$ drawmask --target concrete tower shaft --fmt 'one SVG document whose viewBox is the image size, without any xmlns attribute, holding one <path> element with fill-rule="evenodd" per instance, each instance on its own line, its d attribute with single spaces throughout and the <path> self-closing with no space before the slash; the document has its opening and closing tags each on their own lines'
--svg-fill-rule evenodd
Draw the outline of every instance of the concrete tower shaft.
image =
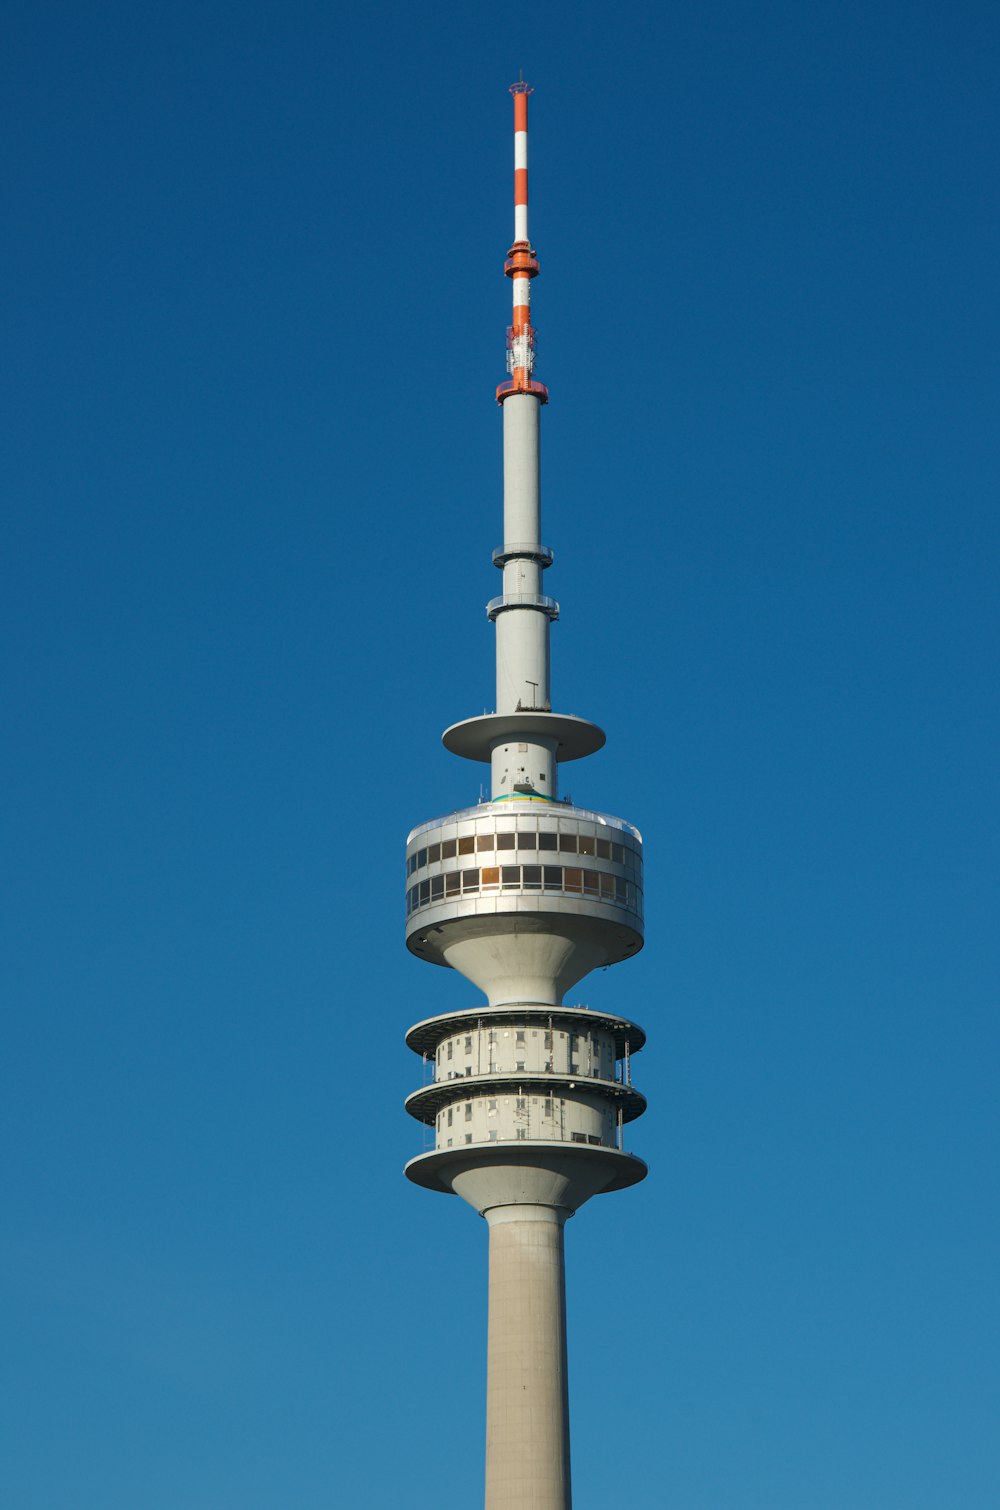
<svg viewBox="0 0 1000 1510">
<path fill-rule="evenodd" d="M 536 343 L 531 318 L 531 285 L 540 268 L 528 236 L 527 134 L 529 85 L 518 82 L 514 94 L 514 242 L 504 263 L 514 299 L 508 334 L 508 380 L 496 390 L 503 417 L 503 543 L 492 551 L 503 589 L 486 607 L 496 635 L 496 710 L 452 725 L 442 737 L 449 752 L 491 766 L 491 799 L 418 825 L 408 836 L 406 855 L 406 944 L 417 957 L 462 974 L 484 994 L 480 1005 L 426 1019 L 409 1030 L 406 1043 L 423 1059 L 423 1084 L 407 1098 L 406 1109 L 426 1129 L 424 1151 L 406 1165 L 406 1176 L 419 1186 L 458 1195 L 486 1218 L 490 1234 L 486 1510 L 568 1510 L 571 1504 L 566 1356 L 563 1235 L 565 1220 L 594 1195 L 626 1188 L 643 1179 L 647 1167 L 625 1147 L 625 1128 L 645 1111 L 645 1099 L 632 1083 L 632 1059 L 646 1041 L 643 1030 L 627 1018 L 567 1003 L 567 995 L 589 972 L 627 959 L 643 946 L 643 843 L 637 828 L 619 818 L 558 799 L 559 765 L 600 750 L 605 734 L 585 718 L 552 711 L 549 632 L 560 608 L 541 588 L 554 556 L 541 536 L 540 415 L 549 393 L 534 377 Z"/>
</svg>

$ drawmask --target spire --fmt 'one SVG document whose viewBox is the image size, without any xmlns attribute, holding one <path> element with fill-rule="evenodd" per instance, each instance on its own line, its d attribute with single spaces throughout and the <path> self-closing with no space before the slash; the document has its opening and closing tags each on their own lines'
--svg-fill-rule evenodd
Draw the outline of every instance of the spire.
<svg viewBox="0 0 1000 1510">
<path fill-rule="evenodd" d="M 533 393 L 544 403 L 548 398 L 547 387 L 532 380 L 535 352 L 536 333 L 531 324 L 531 282 L 541 269 L 530 242 L 528 227 L 528 98 L 534 88 L 521 79 L 509 88 L 514 100 L 514 240 L 504 264 L 505 275 L 512 280 L 513 310 L 512 323 L 507 332 L 507 367 L 512 379 L 497 388 L 497 401 L 501 404 L 511 393 Z"/>
</svg>

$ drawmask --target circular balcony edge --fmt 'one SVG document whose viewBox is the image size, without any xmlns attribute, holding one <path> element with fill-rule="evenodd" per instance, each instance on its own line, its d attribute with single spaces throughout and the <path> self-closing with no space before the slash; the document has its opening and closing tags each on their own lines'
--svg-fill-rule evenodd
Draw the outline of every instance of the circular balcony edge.
<svg viewBox="0 0 1000 1510">
<path fill-rule="evenodd" d="M 648 1167 L 643 1159 L 625 1150 L 542 1140 L 520 1140 L 501 1144 L 469 1145 L 456 1149 L 434 1150 L 407 1161 L 403 1172 L 411 1182 L 424 1188 L 455 1195 L 451 1180 L 465 1170 L 482 1170 L 498 1166 L 519 1166 L 526 1169 L 556 1167 L 561 1173 L 568 1160 L 583 1166 L 601 1163 L 612 1166 L 613 1172 L 610 1179 L 590 1194 L 611 1193 L 640 1183 L 648 1175 Z M 505 1204 L 549 1204 L 548 1202 L 522 1198 Z"/>
<path fill-rule="evenodd" d="M 495 547 L 492 552 L 492 562 L 500 570 L 511 560 L 523 559 L 534 561 L 543 571 L 552 565 L 554 558 L 554 552 L 550 547 L 540 544 L 514 543 Z"/>
<path fill-rule="evenodd" d="M 559 603 L 549 595 L 526 593 L 507 593 L 493 598 L 486 604 L 486 613 L 490 621 L 495 621 L 499 614 L 507 611 L 520 610 L 539 611 L 547 615 L 550 621 L 558 620 L 560 613 Z"/>
<path fill-rule="evenodd" d="M 630 1054 L 640 1052 L 647 1040 L 647 1035 L 639 1024 L 618 1015 L 593 1011 L 590 1007 L 511 1002 L 466 1009 L 462 1011 L 437 1015 L 414 1024 L 407 1032 L 405 1038 L 406 1045 L 415 1053 L 426 1055 L 435 1051 L 439 1043 L 450 1036 L 480 1022 L 489 1023 L 506 1021 L 516 1025 L 521 1022 L 560 1025 L 564 1023 L 614 1034 L 616 1057 L 623 1057 L 627 1041 Z"/>
<path fill-rule="evenodd" d="M 646 1098 L 631 1085 L 564 1072 L 530 1071 L 499 1071 L 432 1082 L 409 1094 L 404 1100 L 404 1108 L 414 1119 L 431 1126 L 439 1111 L 459 1101 L 470 1099 L 470 1095 L 487 1096 L 494 1092 L 498 1094 L 539 1093 L 544 1089 L 547 1097 L 568 1090 L 592 1090 L 599 1098 L 621 1104 L 623 1122 L 632 1122 L 645 1113 L 648 1105 Z"/>
<path fill-rule="evenodd" d="M 547 712 L 519 711 L 505 714 L 486 714 L 461 721 L 447 728 L 442 735 L 442 742 L 449 752 L 468 759 L 489 763 L 495 747 L 506 742 L 523 742 L 537 739 L 554 742 L 556 759 L 561 762 L 583 758 L 599 751 L 606 742 L 605 732 L 598 726 L 580 717 Z"/>
</svg>

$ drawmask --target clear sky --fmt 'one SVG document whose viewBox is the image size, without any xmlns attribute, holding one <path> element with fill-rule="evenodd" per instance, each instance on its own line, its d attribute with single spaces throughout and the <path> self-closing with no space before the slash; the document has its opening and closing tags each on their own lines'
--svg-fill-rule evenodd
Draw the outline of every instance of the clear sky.
<svg viewBox="0 0 1000 1510">
<path fill-rule="evenodd" d="M 14 1510 L 467 1510 L 481 1501 L 487 1229 L 463 1204 L 409 1187 L 400 1170 L 422 1139 L 400 1104 L 421 1075 L 402 1038 L 410 1021 L 477 1001 L 473 987 L 403 949 L 403 845 L 410 826 L 476 800 L 480 773 L 441 750 L 440 730 L 493 704 L 490 549 L 500 538 L 500 416 L 511 206 L 511 78 L 530 78 L 538 374 L 547 384 L 544 539 L 555 548 L 554 702 L 607 728 L 607 750 L 565 773 L 564 790 L 639 825 L 647 847 L 647 948 L 636 961 L 586 980 L 580 999 L 640 1020 L 650 1043 L 633 1068 L 651 1108 L 629 1139 L 652 1170 L 644 1186 L 584 1207 L 567 1231 L 576 1510 L 993 1510 L 997 1503 L 997 651 L 999 11 L 993 2 L 471 6 L 200 0 L 159 6 L 11 0 L 1 83 L 7 218 L 4 288 L 4 1038 L 0 1266 L 5 1294 L 3 1502 Z"/>
</svg>

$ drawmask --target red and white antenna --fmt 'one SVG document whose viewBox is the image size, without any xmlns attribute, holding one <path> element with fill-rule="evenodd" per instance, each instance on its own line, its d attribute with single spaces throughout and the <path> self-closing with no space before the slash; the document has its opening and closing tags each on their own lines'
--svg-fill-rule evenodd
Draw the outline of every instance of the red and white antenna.
<svg viewBox="0 0 1000 1510">
<path fill-rule="evenodd" d="M 514 100 L 514 241 L 505 261 L 504 272 L 512 280 L 513 302 L 513 319 L 507 335 L 507 364 L 511 379 L 497 388 L 497 400 L 500 404 L 512 393 L 533 393 L 543 404 L 548 398 L 547 387 L 532 380 L 536 333 L 530 321 L 530 297 L 531 281 L 540 271 L 538 260 L 530 242 L 528 228 L 528 97 L 534 90 L 523 79 L 509 87 Z"/>
</svg>

